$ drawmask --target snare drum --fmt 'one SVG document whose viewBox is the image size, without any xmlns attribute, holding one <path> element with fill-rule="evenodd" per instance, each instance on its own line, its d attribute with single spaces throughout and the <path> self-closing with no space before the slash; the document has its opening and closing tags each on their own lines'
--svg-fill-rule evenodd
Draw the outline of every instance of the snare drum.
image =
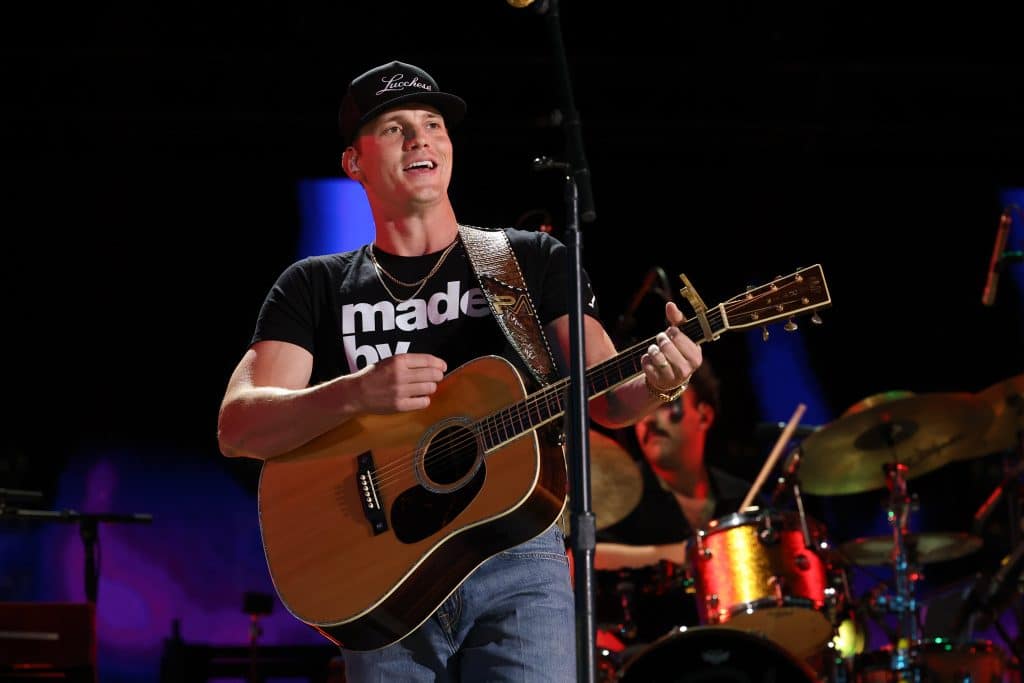
<svg viewBox="0 0 1024 683">
<path fill-rule="evenodd" d="M 636 654 L 625 663 L 618 683 L 733 683 L 740 682 L 815 683 L 815 673 L 803 662 L 775 643 L 753 633 L 725 627 L 703 626 L 676 630 L 664 636 Z"/>
<path fill-rule="evenodd" d="M 819 550 L 826 546 L 824 528 L 820 523 L 807 519 L 811 547 L 807 547 L 798 514 L 789 512 L 762 513 L 756 508 L 749 509 L 715 520 L 698 532 L 688 550 L 689 567 L 693 577 L 701 623 L 707 625 L 724 625 L 761 634 L 802 658 L 810 657 L 821 651 L 833 636 L 834 628 L 826 608 L 830 607 L 834 590 L 830 584 L 826 563 Z"/>
</svg>

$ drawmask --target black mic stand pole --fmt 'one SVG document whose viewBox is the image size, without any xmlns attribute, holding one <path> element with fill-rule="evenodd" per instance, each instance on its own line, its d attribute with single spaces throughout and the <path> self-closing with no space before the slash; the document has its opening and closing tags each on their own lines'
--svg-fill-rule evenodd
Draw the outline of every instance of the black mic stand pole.
<svg viewBox="0 0 1024 683">
<path fill-rule="evenodd" d="M 572 270 L 577 276 L 570 280 L 570 345 L 572 361 L 570 374 L 568 444 L 571 491 L 569 501 L 572 508 L 571 545 L 573 554 L 574 585 L 576 599 L 577 681 L 591 683 L 595 680 L 596 652 L 596 635 L 594 557 L 596 538 L 596 516 L 592 513 L 589 435 L 589 417 L 585 376 L 584 334 L 582 328 L 582 291 L 579 275 L 579 238 L 569 240 L 569 259 L 576 262 Z M 567 176 L 566 192 L 569 202 L 571 219 L 578 215 L 577 185 Z M 569 227 L 567 234 L 572 235 L 575 228 Z"/>
<path fill-rule="evenodd" d="M 585 158 L 579 118 L 574 103 L 568 65 L 561 33 L 558 0 L 543 0 L 541 7 L 554 51 L 560 83 L 564 127 L 567 135 L 567 170 L 565 191 L 567 214 L 566 240 L 570 272 L 570 383 L 567 434 L 570 488 L 569 503 L 572 509 L 570 538 L 573 555 L 574 587 L 576 599 L 577 679 L 580 683 L 594 683 L 596 657 L 595 650 L 596 626 L 594 596 L 594 551 L 596 540 L 596 526 L 591 504 L 588 393 L 585 378 L 585 352 L 583 326 L 582 282 L 580 218 L 591 223 L 596 216 L 588 166 Z"/>
</svg>

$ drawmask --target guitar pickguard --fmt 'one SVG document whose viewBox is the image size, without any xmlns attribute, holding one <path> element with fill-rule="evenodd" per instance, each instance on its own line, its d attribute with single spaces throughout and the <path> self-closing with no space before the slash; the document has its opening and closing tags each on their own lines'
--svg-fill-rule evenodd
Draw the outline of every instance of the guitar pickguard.
<svg viewBox="0 0 1024 683">
<path fill-rule="evenodd" d="M 446 493 L 436 493 L 419 486 L 408 489 L 397 496 L 391 510 L 391 521 L 394 534 L 401 543 L 411 544 L 423 540 L 442 529 L 454 520 L 472 501 L 484 486 L 486 466 L 481 466 L 473 477 L 463 486 L 455 491 Z"/>
</svg>

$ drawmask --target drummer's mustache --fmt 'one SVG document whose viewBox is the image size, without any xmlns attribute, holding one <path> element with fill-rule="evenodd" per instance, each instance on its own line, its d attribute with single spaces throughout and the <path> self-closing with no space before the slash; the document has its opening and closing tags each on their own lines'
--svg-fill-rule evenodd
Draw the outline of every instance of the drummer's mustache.
<svg viewBox="0 0 1024 683">
<path fill-rule="evenodd" d="M 654 436 L 659 436 L 667 438 L 670 438 L 671 435 L 666 431 L 657 426 L 658 425 L 652 422 L 643 433 L 642 438 L 642 442 L 645 443 L 650 440 Z"/>
</svg>

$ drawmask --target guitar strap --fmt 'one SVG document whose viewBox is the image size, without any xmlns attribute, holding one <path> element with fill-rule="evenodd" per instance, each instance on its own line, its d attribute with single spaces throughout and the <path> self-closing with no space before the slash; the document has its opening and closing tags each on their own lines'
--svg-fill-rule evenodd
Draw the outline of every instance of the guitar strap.
<svg viewBox="0 0 1024 683">
<path fill-rule="evenodd" d="M 459 231 L 473 270 L 488 301 L 492 313 L 509 341 L 541 386 L 548 384 L 559 378 L 551 350 L 538 319 L 532 299 L 505 231 L 500 229 L 487 229 L 459 224 Z"/>
</svg>

